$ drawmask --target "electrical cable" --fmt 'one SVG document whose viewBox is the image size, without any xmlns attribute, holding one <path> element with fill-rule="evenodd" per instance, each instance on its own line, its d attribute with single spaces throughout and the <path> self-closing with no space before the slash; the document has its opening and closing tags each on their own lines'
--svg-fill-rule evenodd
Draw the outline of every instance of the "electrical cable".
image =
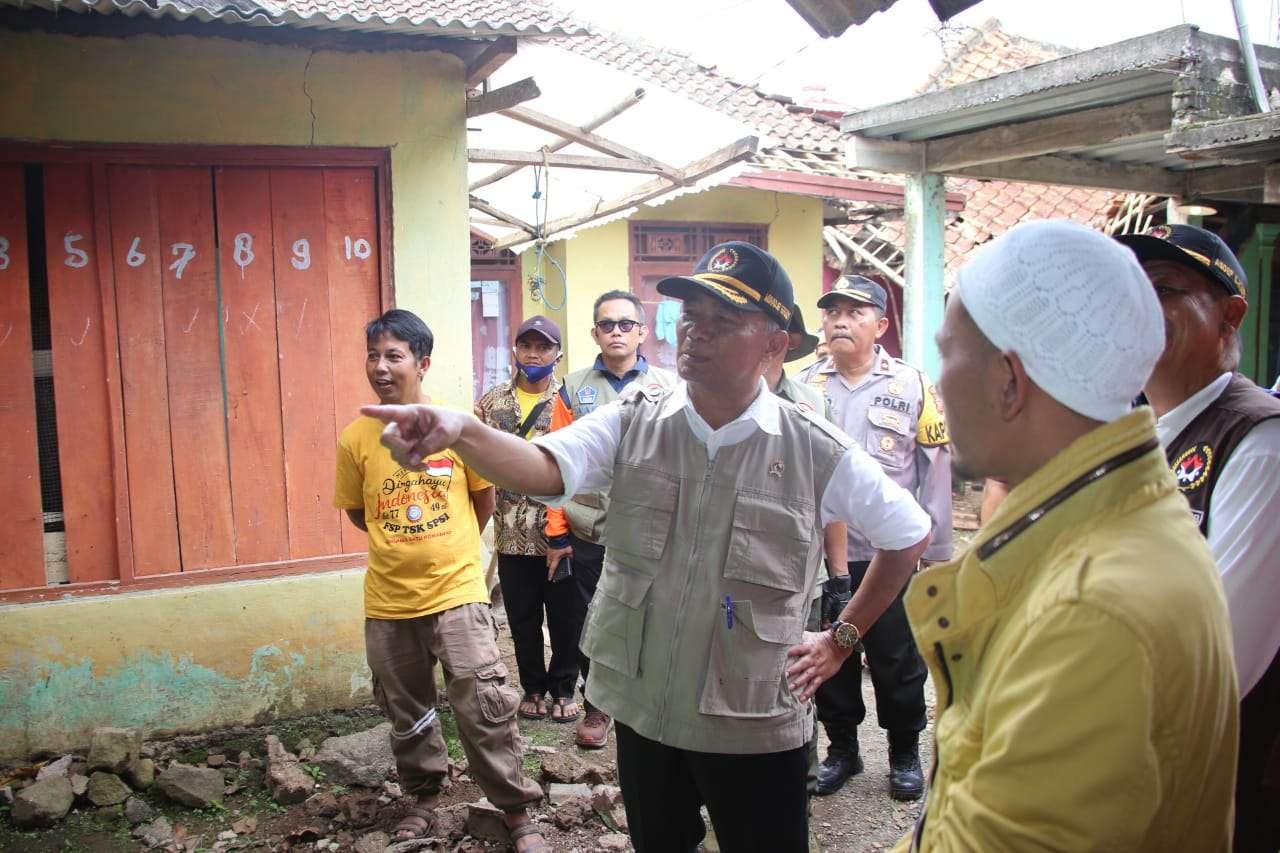
<svg viewBox="0 0 1280 853">
<path fill-rule="evenodd" d="M 549 151 L 545 146 L 542 150 L 543 163 L 532 167 L 534 178 L 534 190 L 532 196 L 534 203 L 535 242 L 534 246 L 535 260 L 534 272 L 529 279 L 529 291 L 532 299 L 543 303 L 549 311 L 556 312 L 562 310 L 567 302 L 567 276 L 563 267 L 546 249 L 545 229 L 549 211 L 549 194 L 550 178 Z M 548 259 L 560 275 L 562 286 L 562 297 L 557 305 L 547 297 L 546 278 L 543 273 L 543 258 Z"/>
</svg>

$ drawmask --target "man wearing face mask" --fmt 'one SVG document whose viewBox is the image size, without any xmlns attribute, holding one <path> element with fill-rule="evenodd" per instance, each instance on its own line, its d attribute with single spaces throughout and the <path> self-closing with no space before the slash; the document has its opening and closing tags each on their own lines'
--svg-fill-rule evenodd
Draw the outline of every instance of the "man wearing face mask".
<svg viewBox="0 0 1280 853">
<path fill-rule="evenodd" d="M 614 290 L 600 295 L 594 303 L 591 336 L 601 350 L 592 366 L 569 374 L 554 401 L 551 429 L 558 430 L 612 401 L 634 384 L 657 392 L 674 386 L 676 379 L 669 371 L 650 365 L 638 349 L 648 336 L 644 308 L 639 298 L 630 292 Z M 572 560 L 573 584 L 577 588 L 575 646 L 602 571 L 604 559 L 603 535 L 608 503 L 608 493 L 589 492 L 576 495 L 564 508 L 552 508 L 546 513 L 547 571 L 552 571 L 565 558 Z M 578 727 L 576 743 L 584 749 L 604 748 L 613 720 L 584 699 L 586 713 Z M 589 671 L 589 660 L 582 654 L 579 661 L 584 683 Z"/>
<path fill-rule="evenodd" d="M 877 283 L 860 276 L 844 276 L 818 302 L 830 356 L 801 373 L 801 380 L 822 390 L 829 403 L 832 421 L 864 448 L 892 480 L 914 496 L 932 519 L 932 538 L 924 556 L 926 564 L 949 559 L 952 552 L 951 475 L 946 428 L 937 392 L 921 371 L 890 355 L 876 342 L 888 328 L 886 291 Z M 888 734 L 890 761 L 890 793 L 895 799 L 914 800 L 923 794 L 923 776 L 918 757 L 918 735 L 926 726 L 924 687 L 927 672 L 909 629 L 901 592 L 864 638 L 874 688 L 878 721 Z M 830 795 L 863 769 L 856 729 L 867 715 L 862 695 L 861 655 L 853 655 L 817 694 L 817 711 L 831 741 L 827 757 L 819 769 L 815 794 Z M 851 527 L 848 539 L 849 574 L 826 581 L 823 612 L 838 612 L 863 579 L 875 549 Z"/>
<path fill-rule="evenodd" d="M 564 723 L 580 716 L 574 697 L 579 668 L 576 630 L 576 590 L 571 582 L 553 582 L 546 569 L 545 506 L 527 496 L 499 488 L 494 513 L 494 545 L 498 558 L 498 571 L 513 641 L 523 695 L 518 714 L 527 719 L 551 718 Z M 524 321 L 517 330 L 513 349 L 516 371 L 514 378 L 493 387 L 476 403 L 476 416 L 488 425 L 528 440 L 550 431 L 553 402 L 561 386 L 553 371 L 561 355 L 559 326 L 541 314 Z M 544 609 L 552 648 L 550 664 L 545 663 L 542 627 Z"/>
</svg>

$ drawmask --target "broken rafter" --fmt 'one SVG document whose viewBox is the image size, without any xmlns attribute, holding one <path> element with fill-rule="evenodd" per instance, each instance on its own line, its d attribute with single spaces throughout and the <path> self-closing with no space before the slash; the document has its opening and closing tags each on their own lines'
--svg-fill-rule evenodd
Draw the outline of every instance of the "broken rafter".
<svg viewBox="0 0 1280 853">
<path fill-rule="evenodd" d="M 642 87 L 637 89 L 617 104 L 581 126 L 581 130 L 588 131 L 595 130 L 637 104 L 644 97 L 645 91 Z M 468 189 L 473 190 L 494 183 L 519 171 L 524 165 L 514 165 L 505 167 L 472 182 Z M 573 140 L 564 137 L 547 146 L 548 152 L 554 153 L 572 144 Z"/>
<path fill-rule="evenodd" d="M 496 220 L 524 231 L 531 237 L 538 237 L 538 231 L 535 226 L 522 220 L 495 207 L 472 194 L 469 198 L 469 207 L 486 214 Z"/>
<path fill-rule="evenodd" d="M 756 153 L 759 142 L 758 137 L 750 136 L 738 140 L 705 157 L 691 163 L 679 172 L 679 180 L 675 181 L 663 177 L 645 183 L 623 196 L 607 201 L 603 201 L 588 210 L 546 223 L 542 234 L 544 238 L 628 209 L 670 192 L 680 186 L 693 184 L 734 163 L 747 159 Z M 526 242 L 529 238 L 519 235 L 508 235 L 494 243 L 494 249 L 500 249 Z"/>
<path fill-rule="evenodd" d="M 531 152 L 495 149 L 468 149 L 468 161 L 474 163 L 498 163 L 522 167 L 543 165 L 591 170 L 666 175 L 666 171 L 647 161 L 617 157 L 606 157 L 544 153 L 540 151 Z"/>
<path fill-rule="evenodd" d="M 592 132 L 531 109 L 523 107 L 500 110 L 501 114 L 507 117 L 608 155 L 629 160 L 644 162 L 652 166 L 653 173 L 662 175 L 670 180 L 679 181 L 680 170 L 650 157 L 640 152 L 600 136 Z"/>
<path fill-rule="evenodd" d="M 466 118 L 471 118 L 512 108 L 523 102 L 539 97 L 541 93 L 533 78 L 529 77 L 503 87 L 486 92 L 466 101 Z"/>
</svg>

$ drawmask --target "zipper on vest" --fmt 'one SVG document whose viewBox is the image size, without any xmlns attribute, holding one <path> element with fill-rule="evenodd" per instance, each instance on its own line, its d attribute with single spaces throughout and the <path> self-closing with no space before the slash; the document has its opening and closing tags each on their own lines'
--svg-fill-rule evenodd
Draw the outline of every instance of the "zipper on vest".
<svg viewBox="0 0 1280 853">
<path fill-rule="evenodd" d="M 698 501 L 698 511 L 693 538 L 693 543 L 687 563 L 686 577 L 676 616 L 674 632 L 669 653 L 666 682 L 663 695 L 664 699 L 659 711 L 658 720 L 659 740 L 665 733 L 665 726 L 667 715 L 667 697 L 671 696 L 672 682 L 672 674 L 675 668 L 675 657 L 680 645 L 680 627 L 683 623 L 683 615 L 690 599 L 690 588 L 694 577 L 702 534 L 704 511 L 708 489 L 714 471 L 714 459 L 708 457 Z"/>
<path fill-rule="evenodd" d="M 933 759 L 928 786 L 912 836 L 911 853 L 918 853 L 927 816 L 928 799 L 933 787 L 939 762 L 938 745 L 935 728 Z M 947 687 L 947 698 L 945 707 L 949 708 L 953 703 L 954 687 L 943 647 L 940 641 L 934 643 L 934 652 Z"/>
</svg>

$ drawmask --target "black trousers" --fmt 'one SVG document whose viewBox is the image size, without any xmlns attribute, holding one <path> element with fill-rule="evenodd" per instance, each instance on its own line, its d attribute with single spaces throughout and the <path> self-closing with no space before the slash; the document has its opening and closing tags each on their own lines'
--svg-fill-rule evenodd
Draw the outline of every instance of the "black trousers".
<svg viewBox="0 0 1280 853">
<path fill-rule="evenodd" d="M 1234 843 L 1234 853 L 1274 853 L 1280 849 L 1280 654 L 1276 655 L 1263 677 L 1241 701 Z"/>
<path fill-rule="evenodd" d="M 806 746 L 782 752 L 742 755 L 707 753 L 676 749 L 642 737 L 622 723 L 616 724 L 619 785 L 622 791 L 632 844 L 638 853 L 692 853 L 706 835 L 700 809 L 705 804 L 712 822 L 722 853 L 805 853 L 808 849 L 807 793 L 805 788 Z"/>
<path fill-rule="evenodd" d="M 903 603 L 904 587 L 863 638 L 875 693 L 879 725 L 890 732 L 918 732 L 924 730 L 927 721 L 924 688 L 927 670 L 915 644 Z M 825 727 L 833 749 L 851 748 L 857 727 L 865 720 L 866 712 L 862 691 L 862 655 L 852 654 L 833 677 L 819 688 L 815 698 L 818 719 Z M 849 567 L 853 590 L 857 589 L 865 576 L 869 562 L 850 562 Z"/>
<path fill-rule="evenodd" d="M 588 607 L 595 593 L 602 571 L 605 550 L 603 546 L 580 539 L 570 533 L 570 543 L 573 549 L 573 576 L 572 583 L 576 591 L 574 604 L 575 615 L 573 642 L 577 650 Z M 585 685 L 589 672 L 589 659 L 579 651 L 579 666 L 583 680 L 584 704 L 587 709 L 592 709 L 591 703 L 585 701 Z"/>
<path fill-rule="evenodd" d="M 576 620 L 578 592 L 572 582 L 551 583 L 547 581 L 546 557 L 498 554 L 498 568 L 509 625 L 512 633 L 520 682 L 524 692 L 547 694 L 553 697 L 573 697 L 578 675 L 579 655 L 577 644 L 580 625 Z M 544 662 L 543 617 L 545 608 L 552 649 L 550 666 Z"/>
</svg>

